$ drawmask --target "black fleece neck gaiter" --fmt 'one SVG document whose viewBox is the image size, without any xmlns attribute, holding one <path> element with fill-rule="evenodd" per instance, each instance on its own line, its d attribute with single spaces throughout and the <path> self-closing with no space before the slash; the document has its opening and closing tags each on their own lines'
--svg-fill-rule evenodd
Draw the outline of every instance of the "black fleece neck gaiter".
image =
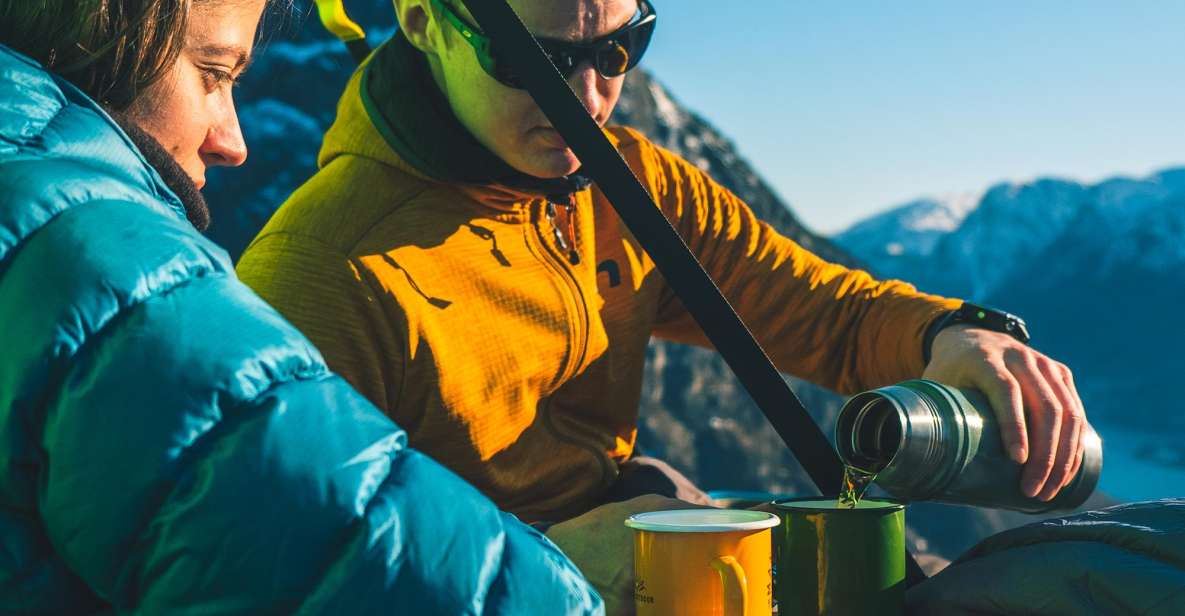
<svg viewBox="0 0 1185 616">
<path fill-rule="evenodd" d="M 198 231 L 205 231 L 210 223 L 210 213 L 206 201 L 190 177 L 160 143 L 152 136 L 138 126 L 127 114 L 104 108 L 107 112 L 125 132 L 147 161 L 158 173 L 166 185 L 181 201 L 185 209 L 187 218 Z"/>
</svg>

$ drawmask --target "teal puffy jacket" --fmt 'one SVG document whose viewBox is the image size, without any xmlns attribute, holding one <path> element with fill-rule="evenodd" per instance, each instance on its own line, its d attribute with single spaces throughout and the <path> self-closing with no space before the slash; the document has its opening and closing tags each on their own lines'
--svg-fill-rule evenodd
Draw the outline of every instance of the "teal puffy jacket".
<svg viewBox="0 0 1185 616">
<path fill-rule="evenodd" d="M 330 371 L 310 343 L 237 280 L 227 254 L 191 228 L 178 201 L 111 119 L 76 88 L 0 45 L 0 614 L 75 614 L 106 611 L 152 614 L 599 614 L 602 602 L 566 557 L 541 535 L 508 515 L 443 467 L 407 447 L 404 433 Z"/>
</svg>

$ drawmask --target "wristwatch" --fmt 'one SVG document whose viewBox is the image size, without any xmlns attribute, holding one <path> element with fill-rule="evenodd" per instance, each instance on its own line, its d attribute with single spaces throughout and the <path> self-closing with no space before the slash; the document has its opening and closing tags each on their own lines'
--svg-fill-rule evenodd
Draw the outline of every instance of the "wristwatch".
<svg viewBox="0 0 1185 616">
<path fill-rule="evenodd" d="M 942 330 L 953 325 L 966 324 L 979 328 L 1007 334 L 1024 344 L 1028 344 L 1031 338 L 1024 320 L 1017 316 L 1006 312 L 966 302 L 958 309 L 947 313 L 935 319 L 927 328 L 923 342 L 924 363 L 929 364 L 931 347 L 938 333 Z"/>
</svg>

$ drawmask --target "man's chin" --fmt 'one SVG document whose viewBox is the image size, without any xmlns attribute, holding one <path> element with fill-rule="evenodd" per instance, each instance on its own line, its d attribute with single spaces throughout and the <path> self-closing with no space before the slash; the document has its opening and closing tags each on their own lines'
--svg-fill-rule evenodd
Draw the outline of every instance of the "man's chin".
<svg viewBox="0 0 1185 616">
<path fill-rule="evenodd" d="M 572 150 L 568 148 L 562 149 L 550 149 L 535 156 L 529 170 L 520 169 L 520 171 L 541 179 L 556 179 L 568 176 L 576 172 L 581 167 L 581 163 Z"/>
</svg>

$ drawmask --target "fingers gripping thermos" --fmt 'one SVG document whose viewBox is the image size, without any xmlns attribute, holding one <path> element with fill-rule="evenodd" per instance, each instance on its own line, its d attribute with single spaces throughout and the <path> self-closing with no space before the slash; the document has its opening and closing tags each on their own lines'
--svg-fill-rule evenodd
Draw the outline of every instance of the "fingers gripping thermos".
<svg viewBox="0 0 1185 616">
<path fill-rule="evenodd" d="M 855 395 L 840 411 L 835 433 L 838 452 L 846 464 L 877 473 L 876 483 L 894 497 L 905 501 L 928 500 L 1011 509 L 1031 513 L 1078 507 L 1093 493 L 1102 468 L 1102 441 L 1089 425 L 1083 438 L 1084 457 L 1078 474 L 1049 502 L 1026 496 L 1019 490 L 1022 466 L 1011 459 L 1004 449 L 997 421 L 986 398 L 978 392 L 948 387 L 931 381 L 915 380 Z"/>
</svg>

